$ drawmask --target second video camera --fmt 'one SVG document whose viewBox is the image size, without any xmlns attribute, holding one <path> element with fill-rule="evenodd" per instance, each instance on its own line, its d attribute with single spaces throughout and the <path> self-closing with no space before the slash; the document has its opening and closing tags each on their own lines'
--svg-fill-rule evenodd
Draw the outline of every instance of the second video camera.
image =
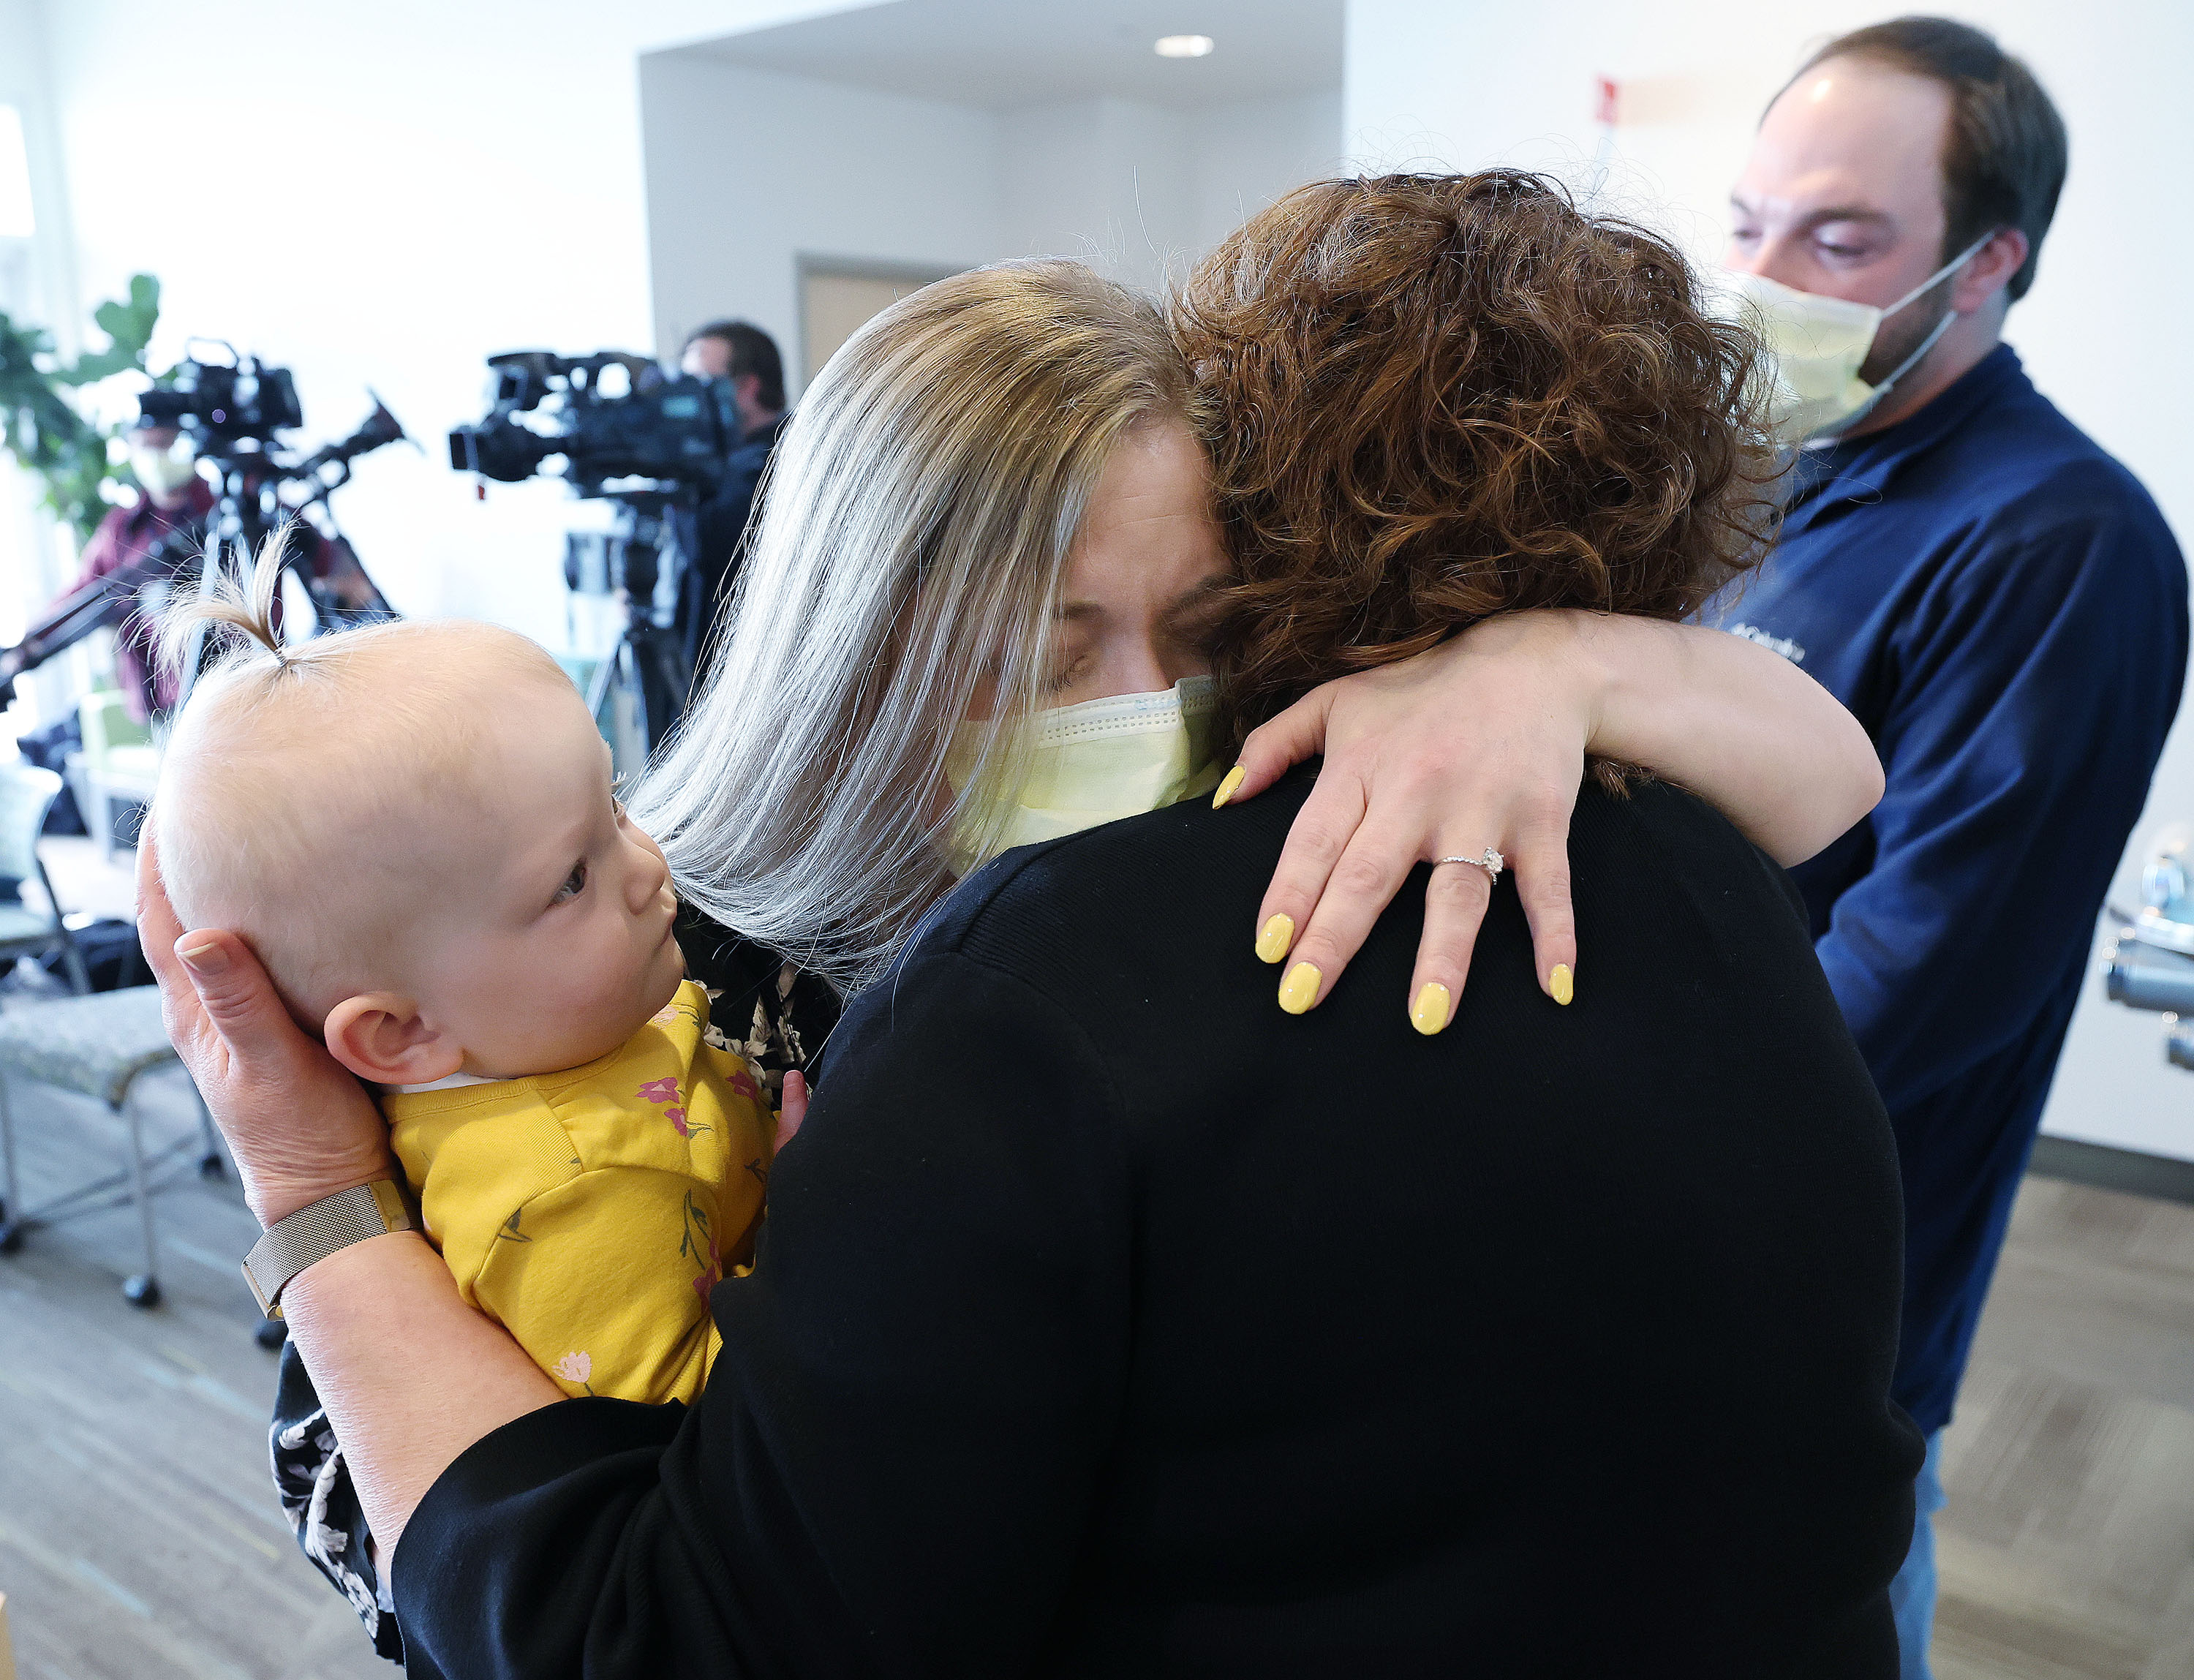
<svg viewBox="0 0 2194 1680">
<path fill-rule="evenodd" d="M 566 476 L 583 496 L 601 495 L 611 480 L 635 480 L 706 490 L 719 476 L 742 434 L 731 382 L 669 375 L 647 358 L 611 351 L 574 358 L 533 349 L 490 357 L 496 381 L 491 411 L 479 423 L 453 428 L 449 435 L 451 467 L 504 482 L 517 482 L 543 471 L 545 461 L 561 456 Z"/>
</svg>

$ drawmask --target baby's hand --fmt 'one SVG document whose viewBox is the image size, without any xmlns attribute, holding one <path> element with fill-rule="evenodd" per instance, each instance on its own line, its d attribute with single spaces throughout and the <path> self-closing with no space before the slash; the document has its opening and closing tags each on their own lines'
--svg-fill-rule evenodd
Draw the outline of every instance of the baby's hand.
<svg viewBox="0 0 2194 1680">
<path fill-rule="evenodd" d="M 781 1106 L 777 1119 L 774 1148 L 780 1150 L 795 1136 L 804 1120 L 809 1101 L 809 1090 L 803 1074 L 797 1071 L 788 1071 L 784 1077 Z"/>
</svg>

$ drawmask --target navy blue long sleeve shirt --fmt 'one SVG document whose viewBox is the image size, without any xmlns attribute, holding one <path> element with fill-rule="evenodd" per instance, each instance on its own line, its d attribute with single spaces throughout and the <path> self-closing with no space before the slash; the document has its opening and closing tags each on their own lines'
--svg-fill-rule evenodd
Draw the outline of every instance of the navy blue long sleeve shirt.
<svg viewBox="0 0 2194 1680">
<path fill-rule="evenodd" d="M 1946 1422 L 2088 961 L 2094 923 L 2180 702 L 2188 650 L 2187 571 L 2172 533 L 2142 485 L 2042 397 L 2005 345 L 1906 421 L 1801 458 L 1779 548 L 1763 570 L 1709 618 L 1792 658 L 1846 703 L 1869 730 L 1885 765 L 1887 793 L 1871 817 L 1794 874 L 1809 906 L 1818 956 L 1890 1113 L 1898 1142 L 1906 1203 L 1907 1261 L 1897 1396 L 1924 1430 Z"/>
</svg>

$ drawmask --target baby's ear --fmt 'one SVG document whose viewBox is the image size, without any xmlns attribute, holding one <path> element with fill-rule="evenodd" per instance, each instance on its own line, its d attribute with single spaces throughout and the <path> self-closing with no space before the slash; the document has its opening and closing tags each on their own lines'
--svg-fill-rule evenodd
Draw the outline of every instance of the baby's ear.
<svg viewBox="0 0 2194 1680">
<path fill-rule="evenodd" d="M 441 1079 L 458 1071 L 463 1061 L 463 1049 L 447 1034 L 426 1024 L 412 1000 L 396 994 L 382 992 L 349 998 L 336 1006 L 328 1015 L 323 1032 L 329 1050 L 341 1064 L 361 1079 L 383 1085 L 422 1085 Z"/>
</svg>

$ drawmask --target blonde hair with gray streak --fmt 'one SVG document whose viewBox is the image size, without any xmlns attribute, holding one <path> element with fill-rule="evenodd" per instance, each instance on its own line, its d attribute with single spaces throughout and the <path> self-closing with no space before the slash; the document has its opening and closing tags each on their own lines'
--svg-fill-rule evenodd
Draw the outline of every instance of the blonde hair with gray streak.
<svg viewBox="0 0 2194 1680">
<path fill-rule="evenodd" d="M 662 845 L 681 895 L 722 923 L 853 991 L 876 976 L 926 911 L 953 884 L 956 842 L 980 854 L 994 839 L 978 818 L 1021 774 L 1018 731 L 991 730 L 963 787 L 953 788 L 943 765 L 956 726 L 985 700 L 1003 718 L 1044 705 L 1061 582 L 1091 495 L 1115 446 L 1140 422 L 1191 417 L 1192 383 L 1161 316 L 1152 304 L 1074 262 L 1048 260 L 996 265 L 935 284 L 897 302 L 854 334 L 809 388 L 779 446 L 705 685 L 634 798 L 634 816 Z"/>
</svg>

